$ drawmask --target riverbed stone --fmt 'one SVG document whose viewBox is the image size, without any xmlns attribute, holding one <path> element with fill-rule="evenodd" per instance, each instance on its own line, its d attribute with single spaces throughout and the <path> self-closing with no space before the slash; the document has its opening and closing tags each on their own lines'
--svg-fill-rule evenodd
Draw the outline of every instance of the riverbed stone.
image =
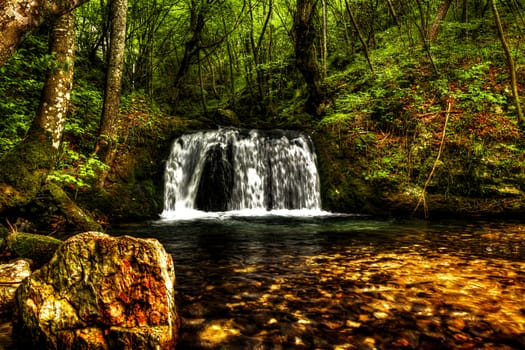
<svg viewBox="0 0 525 350">
<path fill-rule="evenodd" d="M 19 259 L 13 262 L 0 265 L 0 318 L 8 315 L 13 311 L 16 290 L 23 280 L 28 277 L 31 273 L 30 263 L 27 260 Z"/>
<path fill-rule="evenodd" d="M 86 232 L 70 238 L 58 249 L 49 263 L 32 274 L 17 290 L 14 329 L 15 336 L 23 344 L 45 349 L 174 349 L 178 333 L 179 321 L 174 298 L 175 275 L 172 258 L 156 239 L 141 239 L 128 236 L 114 237 L 98 232 Z"/>
</svg>

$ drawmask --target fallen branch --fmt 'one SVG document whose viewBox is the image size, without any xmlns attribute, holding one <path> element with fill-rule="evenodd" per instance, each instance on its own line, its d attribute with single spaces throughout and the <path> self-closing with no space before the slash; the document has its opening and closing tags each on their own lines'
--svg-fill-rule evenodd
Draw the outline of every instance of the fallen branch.
<svg viewBox="0 0 525 350">
<path fill-rule="evenodd" d="M 426 201 L 426 190 L 435 172 L 438 163 L 441 157 L 443 150 L 447 127 L 448 122 L 451 111 L 452 104 L 449 101 L 445 117 L 445 122 L 442 134 L 440 145 L 437 156 L 435 160 L 431 171 L 425 183 L 417 204 L 412 213 L 416 213 L 422 203 L 423 205 L 425 218 L 428 218 L 429 215 L 427 202 Z"/>
</svg>

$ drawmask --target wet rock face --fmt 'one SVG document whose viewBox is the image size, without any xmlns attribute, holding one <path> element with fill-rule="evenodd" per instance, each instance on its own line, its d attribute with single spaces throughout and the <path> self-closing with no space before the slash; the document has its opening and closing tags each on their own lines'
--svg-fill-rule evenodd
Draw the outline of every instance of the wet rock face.
<svg viewBox="0 0 525 350">
<path fill-rule="evenodd" d="M 208 211 L 225 211 L 229 209 L 227 204 L 231 201 L 234 172 L 232 164 L 232 149 L 230 144 L 224 151 L 220 145 L 216 145 L 207 152 L 203 172 L 199 184 L 196 200 L 196 207 L 201 210 Z"/>
<path fill-rule="evenodd" d="M 172 259 L 156 239 L 140 239 L 127 236 L 113 237 L 97 232 L 87 232 L 68 239 L 57 251 L 49 263 L 34 273 L 17 289 L 14 330 L 15 337 L 38 348 L 59 349 L 173 349 L 178 334 L 179 322 L 175 304 L 174 293 L 175 274 Z"/>
<path fill-rule="evenodd" d="M 24 278 L 28 277 L 31 273 L 30 265 L 28 261 L 20 259 L 10 263 L 0 265 L 0 317 L 5 316 L 12 312 L 14 304 L 16 290 Z"/>
</svg>

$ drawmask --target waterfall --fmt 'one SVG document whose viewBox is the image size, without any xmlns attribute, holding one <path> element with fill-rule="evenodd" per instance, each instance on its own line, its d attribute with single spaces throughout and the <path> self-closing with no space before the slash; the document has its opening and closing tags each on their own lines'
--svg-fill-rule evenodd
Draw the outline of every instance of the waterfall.
<svg viewBox="0 0 525 350">
<path fill-rule="evenodd" d="M 316 159 L 313 143 L 307 135 L 301 132 L 276 130 L 268 131 L 225 128 L 211 131 L 202 131 L 184 135 L 176 139 L 173 143 L 170 155 L 166 165 L 165 178 L 164 210 L 161 216 L 166 218 L 173 217 L 182 212 L 194 210 L 209 212 L 240 211 L 313 210 L 320 210 L 321 204 Z"/>
</svg>

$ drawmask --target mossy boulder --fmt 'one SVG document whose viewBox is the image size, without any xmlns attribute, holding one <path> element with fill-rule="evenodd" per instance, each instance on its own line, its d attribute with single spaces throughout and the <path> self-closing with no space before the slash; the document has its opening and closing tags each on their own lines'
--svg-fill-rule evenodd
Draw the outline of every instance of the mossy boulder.
<svg viewBox="0 0 525 350">
<path fill-rule="evenodd" d="M 174 349 L 180 321 L 177 312 L 174 293 L 175 277 L 173 260 L 156 239 L 141 239 L 128 236 L 114 237 L 98 232 L 87 232 L 71 237 L 62 244 L 48 264 L 36 271 L 17 288 L 13 333 L 21 348 L 63 349 Z"/>
</svg>

